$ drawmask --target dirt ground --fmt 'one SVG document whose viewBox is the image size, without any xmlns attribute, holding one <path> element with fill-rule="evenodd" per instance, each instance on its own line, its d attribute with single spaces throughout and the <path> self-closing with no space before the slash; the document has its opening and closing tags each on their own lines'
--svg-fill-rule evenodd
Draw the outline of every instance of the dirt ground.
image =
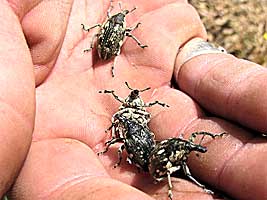
<svg viewBox="0 0 267 200">
<path fill-rule="evenodd" d="M 230 53 L 240 58 L 246 59 L 267 67 L 267 0 L 197 0 L 189 0 L 190 3 L 197 9 L 206 28 L 207 29 L 209 41 L 215 42 L 216 44 L 225 48 Z"/>
</svg>

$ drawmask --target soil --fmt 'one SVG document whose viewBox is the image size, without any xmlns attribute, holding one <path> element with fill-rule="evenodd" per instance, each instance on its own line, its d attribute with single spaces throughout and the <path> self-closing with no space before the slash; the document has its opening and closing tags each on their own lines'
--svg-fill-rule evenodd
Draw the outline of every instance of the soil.
<svg viewBox="0 0 267 200">
<path fill-rule="evenodd" d="M 227 52 L 233 54 L 239 58 L 243 58 L 257 63 L 266 67 L 267 67 L 267 0 L 192 0 L 188 0 L 197 10 L 208 32 L 208 40 L 216 44 L 225 48 Z"/>
</svg>

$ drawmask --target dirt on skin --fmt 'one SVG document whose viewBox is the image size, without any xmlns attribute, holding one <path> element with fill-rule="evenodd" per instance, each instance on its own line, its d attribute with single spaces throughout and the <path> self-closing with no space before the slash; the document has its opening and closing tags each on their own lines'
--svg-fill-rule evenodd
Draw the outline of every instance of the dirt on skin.
<svg viewBox="0 0 267 200">
<path fill-rule="evenodd" d="M 216 44 L 225 48 L 227 52 L 233 54 L 239 58 L 243 58 L 257 63 L 266 67 L 267 67 L 267 0 L 197 0 L 188 0 L 198 11 L 208 33 L 208 39 Z"/>
</svg>

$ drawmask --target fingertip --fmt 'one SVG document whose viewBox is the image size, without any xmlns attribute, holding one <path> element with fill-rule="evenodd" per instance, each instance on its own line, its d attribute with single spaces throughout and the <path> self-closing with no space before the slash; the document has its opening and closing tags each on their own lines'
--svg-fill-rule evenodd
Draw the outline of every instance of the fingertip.
<svg viewBox="0 0 267 200">
<path fill-rule="evenodd" d="M 267 103 L 267 95 L 266 91 L 267 85 L 266 81 L 267 77 L 267 70 L 264 68 L 254 63 L 244 60 L 235 58 L 234 56 L 212 49 L 212 52 L 206 52 L 200 49 L 197 54 L 192 53 L 192 51 L 196 51 L 193 46 L 192 48 L 181 49 L 177 57 L 174 75 L 176 81 L 180 88 L 200 103 L 204 107 L 211 112 L 221 116 L 235 121 L 241 124 L 262 132 L 267 132 Z"/>
</svg>

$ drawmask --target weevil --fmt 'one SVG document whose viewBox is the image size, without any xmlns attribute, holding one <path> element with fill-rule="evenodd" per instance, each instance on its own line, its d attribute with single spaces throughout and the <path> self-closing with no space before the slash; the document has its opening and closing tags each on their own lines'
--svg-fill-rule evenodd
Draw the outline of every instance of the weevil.
<svg viewBox="0 0 267 200">
<path fill-rule="evenodd" d="M 154 146 L 154 134 L 149 130 L 148 123 L 151 117 L 150 113 L 146 111 L 146 107 L 150 107 L 157 104 L 164 107 L 169 107 L 167 104 L 157 101 L 145 103 L 138 93 L 146 91 L 150 89 L 150 87 L 140 90 L 136 89 L 132 89 L 127 82 L 125 82 L 126 86 L 131 90 L 130 94 L 124 99 L 115 94 L 114 90 L 108 90 L 100 91 L 100 93 L 107 93 L 112 94 L 114 98 L 120 102 L 121 104 L 118 111 L 112 116 L 112 124 L 105 132 L 111 130 L 112 135 L 112 139 L 106 142 L 107 147 L 104 151 L 99 153 L 104 153 L 108 150 L 109 146 L 115 143 L 119 142 L 123 142 L 125 144 L 119 149 L 118 154 L 119 160 L 116 166 L 120 165 L 121 159 L 121 153 L 125 146 L 128 153 L 128 161 L 134 163 L 137 167 L 147 171 L 148 156 L 150 152 Z M 140 152 L 134 149 L 135 147 L 140 149 Z"/>
<path fill-rule="evenodd" d="M 136 8 L 135 6 L 132 10 L 122 9 L 119 2 L 120 12 L 113 15 L 110 14 L 113 8 L 111 0 L 110 2 L 110 7 L 107 12 L 107 17 L 106 21 L 102 24 L 97 24 L 88 28 L 86 28 L 84 24 L 81 24 L 83 30 L 88 32 L 94 28 L 99 27 L 99 32 L 92 36 L 90 48 L 84 50 L 85 53 L 92 50 L 94 44 L 94 40 L 97 39 L 97 43 L 96 46 L 99 57 L 103 60 L 107 60 L 113 57 L 115 57 L 111 69 L 112 77 L 114 77 L 114 68 L 116 61 L 117 56 L 120 54 L 121 48 L 124 42 L 125 36 L 130 37 L 143 49 L 148 46 L 141 43 L 131 32 L 137 28 L 142 23 L 138 23 L 133 27 L 126 27 L 126 15 L 133 12 Z"/>
<path fill-rule="evenodd" d="M 114 137 L 105 143 L 106 147 L 104 151 L 97 153 L 102 154 L 108 151 L 110 145 L 120 142 L 124 143 L 119 147 L 118 152 L 118 162 L 113 166 L 116 167 L 121 164 L 122 158 L 122 153 L 125 148 L 128 155 L 127 159 L 128 163 L 136 165 L 139 170 L 148 171 L 148 163 L 150 154 L 155 145 L 154 134 L 155 133 L 151 132 L 147 125 L 142 125 L 138 123 L 134 120 L 129 119 L 124 116 L 120 115 L 115 115 L 114 118 L 119 121 L 119 123 L 115 130 L 119 132 L 120 137 L 114 138 Z"/>
<path fill-rule="evenodd" d="M 207 148 L 203 146 L 200 143 L 195 145 L 194 141 L 197 135 L 203 135 L 202 141 L 205 136 L 209 136 L 213 138 L 213 139 L 217 137 L 222 137 L 225 133 L 218 134 L 214 134 L 207 132 L 196 132 L 191 134 L 190 138 L 187 140 L 180 138 L 170 138 L 157 143 L 151 153 L 149 160 L 149 172 L 157 182 L 167 177 L 168 183 L 168 196 L 171 200 L 173 196 L 172 191 L 171 174 L 181 169 L 182 169 L 186 177 L 187 177 L 193 182 L 200 187 L 206 192 L 210 194 L 214 193 L 210 190 L 206 189 L 204 185 L 198 182 L 191 174 L 189 168 L 186 163 L 190 152 L 194 151 L 198 152 L 203 153 L 207 152 Z"/>
<path fill-rule="evenodd" d="M 120 122 L 116 121 L 116 120 L 114 116 L 116 115 L 120 115 L 124 116 L 129 119 L 137 121 L 137 123 L 142 124 L 146 124 L 146 126 L 149 122 L 151 117 L 150 113 L 146 111 L 146 108 L 157 104 L 163 107 L 169 107 L 169 105 L 165 103 L 158 101 L 157 100 L 153 102 L 145 103 L 142 99 L 139 94 L 150 89 L 150 87 L 145 88 L 140 90 L 131 88 L 127 82 L 125 82 L 126 85 L 129 90 L 131 90 L 130 94 L 124 99 L 116 95 L 114 90 L 107 90 L 99 91 L 99 93 L 104 93 L 111 94 L 115 99 L 121 103 L 121 106 L 120 106 L 118 111 L 114 114 L 112 118 L 112 122 L 111 126 L 107 129 L 107 131 L 112 129 L 112 136 L 114 137 L 118 137 L 115 133 L 115 128 L 118 124 Z"/>
</svg>

